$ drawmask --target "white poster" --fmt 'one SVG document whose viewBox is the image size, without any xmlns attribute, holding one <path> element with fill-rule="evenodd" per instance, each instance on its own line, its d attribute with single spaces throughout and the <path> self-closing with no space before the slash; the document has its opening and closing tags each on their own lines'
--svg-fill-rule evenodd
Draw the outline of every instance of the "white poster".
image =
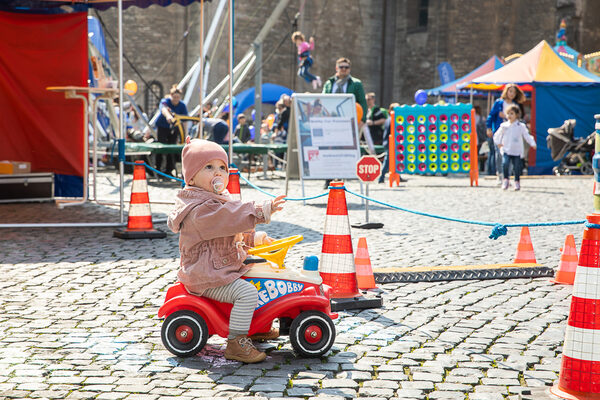
<svg viewBox="0 0 600 400">
<path fill-rule="evenodd" d="M 296 94 L 292 96 L 293 102 L 293 123 L 298 145 L 298 164 L 303 179 L 356 179 L 356 164 L 360 156 L 360 149 L 354 96 L 350 94 Z"/>
</svg>

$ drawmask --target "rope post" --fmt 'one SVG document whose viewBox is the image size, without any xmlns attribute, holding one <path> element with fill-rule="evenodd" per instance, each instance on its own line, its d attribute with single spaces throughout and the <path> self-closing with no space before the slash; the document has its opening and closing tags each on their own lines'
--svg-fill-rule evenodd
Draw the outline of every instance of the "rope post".
<svg viewBox="0 0 600 400">
<path fill-rule="evenodd" d="M 388 140 L 388 156 L 389 182 L 389 186 L 392 187 L 395 182 L 398 187 L 400 182 L 400 177 L 396 170 L 396 155 L 395 150 L 396 148 L 395 143 L 396 127 L 395 110 L 393 109 L 390 116 L 391 118 L 391 125 L 390 134 Z"/>
<path fill-rule="evenodd" d="M 470 169 L 469 173 L 470 179 L 470 186 L 472 187 L 473 185 L 478 186 L 479 168 L 478 164 L 477 137 L 476 125 L 475 114 L 475 109 L 471 107 L 471 124 L 470 147 Z"/>
<path fill-rule="evenodd" d="M 594 117 L 596 121 L 595 124 L 595 153 L 592 160 L 592 164 L 594 172 L 594 209 L 595 213 L 600 213 L 600 114 L 596 114 Z"/>
</svg>

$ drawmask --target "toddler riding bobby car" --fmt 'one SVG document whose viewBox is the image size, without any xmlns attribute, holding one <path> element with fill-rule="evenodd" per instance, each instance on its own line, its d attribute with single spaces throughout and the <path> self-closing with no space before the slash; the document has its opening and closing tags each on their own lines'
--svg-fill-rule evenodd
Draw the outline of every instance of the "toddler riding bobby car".
<svg viewBox="0 0 600 400">
<path fill-rule="evenodd" d="M 255 265 L 242 277 L 257 287 L 259 297 L 248 335 L 270 332 L 274 319 L 278 319 L 280 335 L 289 335 L 291 344 L 297 353 L 305 357 L 318 357 L 326 353 L 331 347 L 335 339 L 336 331 L 332 320 L 337 318 L 338 314 L 332 313 L 330 303 L 331 287 L 324 285 L 318 271 L 318 260 L 316 256 L 306 256 L 303 269 L 285 267 L 283 262 L 289 248 L 304 239 L 300 234 L 275 241 L 268 245 L 257 246 L 249 250 L 250 257 L 247 261 Z M 205 345 L 209 336 L 216 334 L 224 338 L 228 336 L 229 316 L 232 304 L 220 302 L 207 298 L 190 294 L 181 283 L 178 282 L 168 289 L 164 304 L 159 308 L 158 317 L 167 317 L 162 325 L 161 338 L 165 347 L 176 356 L 187 357 L 196 355 Z"/>
</svg>

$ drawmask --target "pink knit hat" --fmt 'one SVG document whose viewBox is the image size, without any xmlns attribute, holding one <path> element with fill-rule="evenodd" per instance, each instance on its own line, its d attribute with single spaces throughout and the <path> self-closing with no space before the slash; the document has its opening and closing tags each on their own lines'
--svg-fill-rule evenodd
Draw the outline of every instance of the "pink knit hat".
<svg viewBox="0 0 600 400">
<path fill-rule="evenodd" d="M 228 166 L 228 159 L 227 154 L 221 146 L 211 141 L 200 139 L 189 140 L 188 138 L 182 152 L 182 173 L 186 183 L 193 179 L 194 175 L 204 167 L 209 162 L 216 159 L 221 160 Z"/>
</svg>

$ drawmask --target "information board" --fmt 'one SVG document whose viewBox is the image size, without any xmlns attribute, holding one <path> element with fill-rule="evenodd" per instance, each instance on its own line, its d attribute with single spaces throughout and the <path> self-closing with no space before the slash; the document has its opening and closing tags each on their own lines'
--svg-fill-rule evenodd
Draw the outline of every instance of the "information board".
<svg viewBox="0 0 600 400">
<path fill-rule="evenodd" d="M 403 105 L 394 109 L 395 116 L 394 127 L 395 149 L 395 162 L 396 172 L 409 174 L 464 173 L 470 172 L 471 104 L 462 104 L 433 105 Z"/>
<path fill-rule="evenodd" d="M 290 116 L 288 139 L 288 177 L 294 178 L 298 176 L 298 170 L 301 179 L 356 179 L 356 164 L 360 157 L 360 148 L 354 94 L 293 94 L 292 99 L 292 110 Z"/>
</svg>

